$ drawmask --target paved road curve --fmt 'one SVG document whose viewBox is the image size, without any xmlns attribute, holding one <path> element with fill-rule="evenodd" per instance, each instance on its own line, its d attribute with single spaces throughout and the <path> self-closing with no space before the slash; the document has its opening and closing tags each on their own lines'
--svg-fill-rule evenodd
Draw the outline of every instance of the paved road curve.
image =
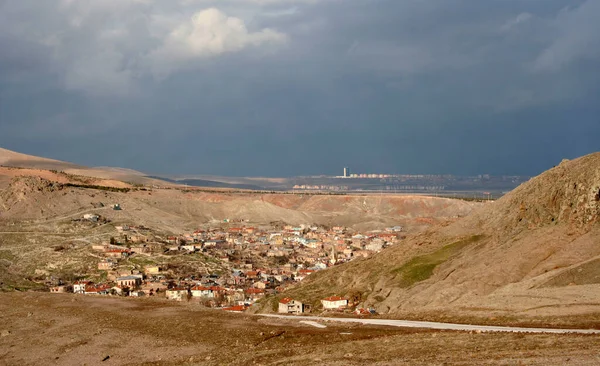
<svg viewBox="0 0 600 366">
<path fill-rule="evenodd" d="M 518 327 L 496 326 L 474 325 L 445 323 L 421 321 L 396 320 L 384 319 L 370 319 L 348 318 L 337 318 L 310 316 L 298 316 L 270 314 L 256 314 L 260 316 L 278 318 L 317 321 L 329 321 L 358 323 L 372 325 L 378 325 L 400 327 L 420 328 L 444 330 L 470 331 L 491 332 L 507 332 L 530 333 L 559 333 L 596 334 L 600 334 L 600 330 L 594 329 L 564 329 L 542 328 L 526 328 Z"/>
</svg>

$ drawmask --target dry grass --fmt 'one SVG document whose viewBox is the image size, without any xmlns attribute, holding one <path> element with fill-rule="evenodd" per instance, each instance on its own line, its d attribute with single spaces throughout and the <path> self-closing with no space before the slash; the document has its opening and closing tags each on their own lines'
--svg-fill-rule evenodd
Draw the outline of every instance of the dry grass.
<svg viewBox="0 0 600 366">
<path fill-rule="evenodd" d="M 196 305 L 137 299 L 100 298 L 87 296 L 23 293 L 0 294 L 0 331 L 5 335 L 0 340 L 0 359 L 4 365 L 36 365 L 40 364 L 83 365 L 103 364 L 102 360 L 108 356 L 107 365 L 229 365 L 250 364 L 273 365 L 388 365 L 392 364 L 419 365 L 443 364 L 458 365 L 501 365 L 516 364 L 541 365 L 570 363 L 597 365 L 600 346 L 600 337 L 575 335 L 508 334 L 481 334 L 365 326 L 349 324 L 328 324 L 328 328 L 318 329 L 292 321 L 252 317 L 204 309 Z"/>
</svg>

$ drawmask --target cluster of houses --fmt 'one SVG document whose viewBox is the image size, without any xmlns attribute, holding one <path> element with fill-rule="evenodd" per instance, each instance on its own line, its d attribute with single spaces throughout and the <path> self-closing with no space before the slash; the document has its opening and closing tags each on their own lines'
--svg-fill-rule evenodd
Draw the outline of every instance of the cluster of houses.
<svg viewBox="0 0 600 366">
<path fill-rule="evenodd" d="M 235 262 L 238 252 L 242 257 L 269 258 L 283 258 L 285 262 L 295 265 L 302 265 L 306 268 L 323 269 L 329 266 L 349 261 L 356 258 L 367 257 L 385 248 L 398 242 L 402 237 L 402 227 L 398 226 L 388 228 L 383 231 L 372 231 L 364 234 L 352 232 L 346 228 L 337 226 L 329 229 L 322 227 L 306 225 L 294 226 L 289 225 L 279 229 L 247 227 L 216 228 L 204 230 L 198 230 L 178 236 L 169 236 L 166 241 L 170 244 L 169 251 L 196 252 L 200 251 L 227 262 Z"/>
<path fill-rule="evenodd" d="M 127 246 L 110 243 L 92 246 L 93 250 L 100 252 L 103 258 L 98 262 L 97 271 L 107 271 L 106 282 L 95 284 L 89 281 L 80 281 L 71 285 L 60 283 L 51 287 L 51 292 L 70 292 L 89 295 L 151 296 L 159 295 L 175 301 L 198 301 L 208 306 L 223 308 L 230 311 L 241 311 L 264 296 L 278 294 L 315 272 L 348 261 L 369 256 L 402 239 L 402 227 L 398 226 L 362 234 L 340 227 L 327 228 L 307 225 L 295 226 L 288 225 L 277 227 L 239 227 L 199 229 L 189 233 L 167 237 L 162 240 L 147 240 L 148 236 L 139 234 L 148 228 L 124 226 L 117 227 L 118 232 L 127 239 Z M 161 258 L 198 253 L 217 262 L 223 270 L 216 273 L 206 274 L 183 272 L 169 265 L 150 264 L 132 269 L 131 261 L 137 257 L 152 258 L 159 262 L 153 255 L 158 253 Z M 278 306 L 281 313 L 300 314 L 309 310 L 309 306 L 293 299 L 283 299 Z M 344 309 L 348 307 L 348 299 L 333 296 L 322 300 L 322 307 L 326 310 Z"/>
<path fill-rule="evenodd" d="M 121 295 L 138 297 L 137 296 L 153 295 L 155 291 L 154 287 L 144 290 L 141 287 L 143 280 L 143 275 L 129 275 L 117 278 L 114 282 L 97 283 L 87 280 L 83 280 L 77 281 L 72 284 L 67 284 L 61 283 L 54 286 L 50 287 L 50 292 L 55 293 L 71 293 L 89 295 Z M 156 290 L 159 290 L 159 286 L 155 286 Z"/>
<path fill-rule="evenodd" d="M 311 311 L 310 305 L 301 302 L 301 301 L 286 297 L 279 301 L 278 306 L 278 313 L 299 315 Z M 344 311 L 353 308 L 356 304 L 350 303 L 348 299 L 340 296 L 331 296 L 320 300 L 323 311 Z M 375 309 L 355 308 L 354 313 L 358 315 L 368 315 L 375 314 Z"/>
<path fill-rule="evenodd" d="M 297 300 L 287 297 L 279 301 L 278 309 L 278 313 L 289 314 L 301 314 L 306 312 L 310 312 L 311 309 L 309 305 Z M 342 310 L 348 308 L 348 299 L 342 297 L 336 296 L 333 296 L 320 300 L 324 311 L 331 310 Z"/>
</svg>

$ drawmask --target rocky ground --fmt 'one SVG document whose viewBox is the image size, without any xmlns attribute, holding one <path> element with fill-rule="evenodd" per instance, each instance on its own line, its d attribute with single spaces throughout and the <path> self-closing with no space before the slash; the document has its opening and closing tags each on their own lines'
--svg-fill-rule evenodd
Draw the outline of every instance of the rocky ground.
<svg viewBox="0 0 600 366">
<path fill-rule="evenodd" d="M 556 364 L 597 365 L 600 361 L 600 337 L 591 335 L 501 334 L 390 328 L 328 323 L 326 328 L 317 328 L 298 322 L 249 316 L 204 309 L 197 305 L 175 303 L 151 299 L 102 298 L 77 295 L 58 295 L 39 293 L 6 293 L 0 295 L 0 365 L 235 365 L 246 364 L 269 365 L 433 365 L 543 365 Z"/>
</svg>

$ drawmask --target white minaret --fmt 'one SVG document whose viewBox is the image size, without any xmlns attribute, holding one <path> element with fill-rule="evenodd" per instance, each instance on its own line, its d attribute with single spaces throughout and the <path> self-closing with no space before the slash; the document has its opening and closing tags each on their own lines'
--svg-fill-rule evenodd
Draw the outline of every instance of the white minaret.
<svg viewBox="0 0 600 366">
<path fill-rule="evenodd" d="M 334 265 L 337 263 L 337 254 L 335 250 L 335 245 L 332 245 L 330 260 L 330 262 L 333 266 Z"/>
</svg>

